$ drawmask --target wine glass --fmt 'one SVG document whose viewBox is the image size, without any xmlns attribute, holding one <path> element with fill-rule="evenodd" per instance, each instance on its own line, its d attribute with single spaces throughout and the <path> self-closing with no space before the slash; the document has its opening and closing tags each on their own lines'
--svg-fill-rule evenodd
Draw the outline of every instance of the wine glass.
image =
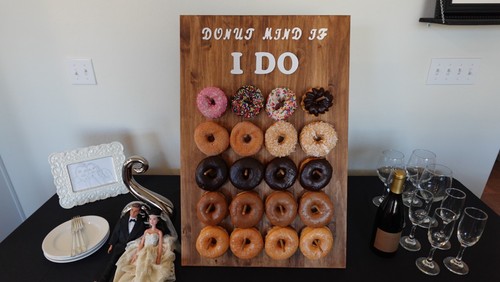
<svg viewBox="0 0 500 282">
<path fill-rule="evenodd" d="M 407 250 L 412 251 L 417 251 L 421 249 L 421 245 L 419 241 L 414 236 L 417 225 L 427 217 L 433 202 L 433 195 L 430 191 L 421 189 L 417 189 L 413 194 L 412 198 L 410 199 L 409 216 L 412 226 L 409 236 L 403 236 L 400 240 L 400 245 Z"/>
<path fill-rule="evenodd" d="M 460 215 L 465 203 L 466 195 L 464 192 L 458 189 L 454 188 L 448 188 L 444 191 L 446 192 L 446 196 L 445 197 L 442 201 L 440 206 L 451 210 L 456 214 L 454 220 L 458 220 L 460 217 Z M 449 250 L 451 247 L 451 245 L 449 241 L 439 249 L 445 250 Z"/>
<path fill-rule="evenodd" d="M 433 257 L 435 250 L 446 243 L 450 238 L 453 231 L 455 213 L 448 209 L 439 207 L 435 209 L 434 215 L 431 221 L 433 223 L 429 225 L 428 232 L 428 239 L 431 244 L 431 248 L 429 253 L 427 257 L 421 257 L 416 260 L 416 265 L 419 270 L 426 274 L 431 275 L 436 275 L 440 273 L 440 268 L 438 264 L 433 261 Z"/>
<path fill-rule="evenodd" d="M 431 191 L 434 195 L 434 202 L 440 201 L 444 198 L 446 189 L 451 187 L 452 183 L 452 170 L 446 166 L 439 164 L 431 164 L 426 166 L 419 181 L 419 188 Z"/>
<path fill-rule="evenodd" d="M 400 151 L 389 149 L 391 150 L 384 150 L 378 162 L 377 169 L 377 173 L 379 178 L 384 184 L 384 189 L 383 194 L 372 199 L 373 204 L 378 207 L 382 202 L 389 191 L 389 186 L 392 181 L 392 176 L 394 168 L 404 168 L 404 154 Z"/>
<path fill-rule="evenodd" d="M 457 236 L 461 246 L 459 251 L 456 257 L 448 257 L 444 259 L 444 265 L 452 272 L 461 275 L 465 275 L 470 271 L 466 263 L 461 260 L 466 247 L 472 246 L 478 242 L 484 230 L 488 216 L 484 211 L 473 207 L 466 207 L 457 228 Z"/>
<path fill-rule="evenodd" d="M 428 150 L 422 149 L 414 149 L 408 161 L 406 166 L 407 176 L 410 185 L 406 185 L 402 195 L 403 199 L 403 204 L 408 207 L 410 206 L 410 201 L 412 197 L 412 194 L 418 186 L 418 181 L 424 170 L 426 166 L 431 164 L 435 164 L 436 160 L 436 154 Z"/>
<path fill-rule="evenodd" d="M 433 193 L 434 196 L 433 201 L 436 202 L 442 200 L 444 196 L 446 189 L 451 187 L 452 181 L 452 171 L 447 167 L 443 165 L 439 164 L 430 164 L 432 165 L 427 165 L 422 174 L 419 181 L 418 186 L 421 189 L 428 190 Z M 427 218 L 418 225 L 426 229 L 429 225 L 429 221 Z"/>
</svg>

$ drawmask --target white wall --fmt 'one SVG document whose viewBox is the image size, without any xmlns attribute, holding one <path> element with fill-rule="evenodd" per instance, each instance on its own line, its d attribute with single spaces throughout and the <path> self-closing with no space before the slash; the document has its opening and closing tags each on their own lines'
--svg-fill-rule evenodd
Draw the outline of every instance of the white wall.
<svg viewBox="0 0 500 282">
<path fill-rule="evenodd" d="M 439 162 L 450 166 L 459 180 L 480 196 L 500 146 L 500 69 L 500 26 L 444 26 L 419 23 L 418 18 L 433 15 L 433 0 L 405 1 L 275 0 L 271 6 L 270 1 L 140 0 L 77 1 L 73 0 L 0 0 L 0 152 L 25 213 L 29 215 L 55 193 L 47 157 L 50 153 L 116 141 L 122 142 L 126 148 L 126 155 L 139 154 L 150 160 L 152 174 L 177 174 L 180 166 L 179 91 L 179 14 L 301 15 L 316 14 L 351 15 L 350 113 L 349 118 L 349 169 L 351 174 L 373 173 L 377 156 L 383 148 L 396 148 L 409 155 L 413 148 L 427 148 L 437 153 Z M 425 84 L 431 58 L 482 58 L 479 80 L 475 85 L 459 86 L 433 86 Z M 92 58 L 98 83 L 94 86 L 72 86 L 67 75 L 66 58 Z"/>
</svg>

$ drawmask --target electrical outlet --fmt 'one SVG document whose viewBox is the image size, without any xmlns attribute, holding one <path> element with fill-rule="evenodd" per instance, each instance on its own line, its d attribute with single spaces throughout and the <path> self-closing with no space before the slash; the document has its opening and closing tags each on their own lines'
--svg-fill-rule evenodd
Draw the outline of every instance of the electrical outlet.
<svg viewBox="0 0 500 282">
<path fill-rule="evenodd" d="M 427 84 L 434 85 L 467 85 L 474 84 L 478 75 L 481 59 L 473 59 L 469 58 L 463 59 L 438 59 L 434 58 L 431 62 L 427 80 Z"/>
<path fill-rule="evenodd" d="M 68 59 L 69 72 L 72 84 L 77 85 L 96 85 L 96 80 L 95 75 L 91 59 Z"/>
</svg>

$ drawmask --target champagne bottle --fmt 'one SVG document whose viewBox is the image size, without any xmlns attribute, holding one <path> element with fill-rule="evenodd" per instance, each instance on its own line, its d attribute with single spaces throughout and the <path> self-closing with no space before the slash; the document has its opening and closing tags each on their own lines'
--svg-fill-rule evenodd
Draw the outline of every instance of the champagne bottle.
<svg viewBox="0 0 500 282">
<path fill-rule="evenodd" d="M 404 212 L 402 200 L 402 193 L 406 175 L 405 171 L 401 169 L 395 169 L 393 173 L 393 180 L 391 185 L 389 194 L 384 199 L 378 208 L 374 224 L 371 245 L 372 250 L 378 255 L 385 257 L 390 257 L 395 255 L 398 248 L 402 230 L 404 225 Z"/>
</svg>

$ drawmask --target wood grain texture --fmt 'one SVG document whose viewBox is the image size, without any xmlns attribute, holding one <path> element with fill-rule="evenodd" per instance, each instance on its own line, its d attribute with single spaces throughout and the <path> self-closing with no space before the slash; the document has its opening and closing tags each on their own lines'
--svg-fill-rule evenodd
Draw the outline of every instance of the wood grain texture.
<svg viewBox="0 0 500 282">
<path fill-rule="evenodd" d="M 272 267 L 346 268 L 347 203 L 348 115 L 350 16 L 180 16 L 181 78 L 181 225 L 182 265 Z M 287 120 L 294 125 L 299 133 L 304 125 L 313 121 L 322 120 L 333 124 L 337 132 L 339 140 L 337 145 L 327 157 L 333 167 L 333 178 L 324 190 L 331 198 L 335 207 L 335 217 L 328 227 L 332 230 L 335 239 L 333 249 L 326 258 L 315 261 L 307 260 L 299 251 L 289 259 L 284 261 L 271 260 L 264 252 L 252 260 L 242 260 L 237 258 L 228 250 L 224 256 L 216 259 L 207 259 L 200 257 L 195 248 L 196 239 L 203 226 L 197 220 L 195 206 L 204 191 L 197 187 L 194 174 L 197 165 L 205 156 L 197 149 L 193 136 L 196 126 L 206 120 L 196 108 L 196 95 L 202 89 L 209 86 L 215 86 L 221 88 L 229 98 L 239 87 L 249 84 L 257 85 L 265 96 L 275 87 L 287 87 L 296 92 L 298 101 L 310 87 L 323 87 L 328 89 L 334 94 L 334 105 L 326 114 L 316 117 L 309 115 L 300 108 Z M 297 71 L 289 75 L 283 74 L 276 68 L 272 73 L 263 75 L 255 74 L 255 52 L 269 52 L 276 57 L 285 52 L 292 52 L 299 58 L 299 66 Z M 203 40 L 201 31 L 203 27 L 218 28 L 255 28 L 252 40 Z M 294 28 L 299 27 L 303 34 L 299 40 L 262 40 L 266 28 Z M 244 119 L 235 115 L 228 109 L 224 115 L 215 121 L 230 131 L 233 126 Z M 274 121 L 263 111 L 256 117 L 249 120 L 265 131 Z M 241 60 L 241 68 L 245 73 L 235 76 L 229 72 L 233 67 L 233 59 L 230 54 L 235 51 L 243 53 Z M 327 36 L 322 40 L 308 40 L 309 31 L 315 28 L 328 28 Z M 240 192 L 228 181 L 220 190 L 229 199 Z M 289 156 L 298 165 L 306 156 L 298 144 L 296 151 Z M 221 155 L 229 165 L 239 158 L 230 148 Z M 264 181 L 255 190 L 264 199 L 272 191 Z M 273 158 L 263 147 L 255 157 L 265 164 Z M 265 215 L 257 227 L 265 237 L 270 225 Z M 298 200 L 304 190 L 297 181 L 290 190 Z M 304 226 L 298 216 L 292 225 L 299 233 Z M 228 216 L 221 224 L 230 233 L 233 227 Z"/>
</svg>

